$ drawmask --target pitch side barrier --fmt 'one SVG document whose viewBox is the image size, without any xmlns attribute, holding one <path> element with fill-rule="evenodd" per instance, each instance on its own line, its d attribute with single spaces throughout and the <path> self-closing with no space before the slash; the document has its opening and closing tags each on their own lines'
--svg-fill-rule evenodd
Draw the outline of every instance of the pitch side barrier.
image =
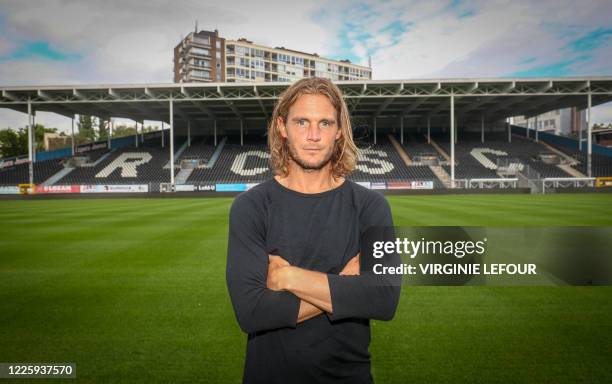
<svg viewBox="0 0 612 384">
<path fill-rule="evenodd" d="M 460 189 L 478 190 L 487 189 L 528 189 L 533 193 L 542 193 L 542 194 L 572 189 L 578 189 L 586 191 L 597 189 L 604 190 L 612 192 L 612 177 L 606 177 L 591 178 L 587 177 L 548 177 L 537 179 L 528 179 L 526 185 L 522 184 L 520 178 L 488 178 L 466 179 L 455 179 L 453 185 L 455 190 Z M 532 188 L 531 184 L 536 185 L 540 188 Z"/>
<path fill-rule="evenodd" d="M 356 183 L 368 189 L 377 190 L 386 195 L 427 194 L 453 194 L 476 193 L 528 193 L 529 189 L 517 188 L 508 188 L 501 190 L 491 188 L 471 189 L 462 189 L 436 188 L 434 180 L 395 180 L 393 181 L 357 181 Z M 173 186 L 169 183 L 161 183 L 158 190 L 163 194 L 167 194 L 182 195 L 187 194 L 195 196 L 199 194 L 226 196 L 233 196 L 246 191 L 259 184 L 257 183 L 218 183 L 178 184 Z"/>
<path fill-rule="evenodd" d="M 159 183 L 159 190 L 155 190 L 158 185 L 144 184 L 137 184 L 113 185 L 109 184 L 91 185 L 59 185 L 45 186 L 29 184 L 21 184 L 17 186 L 0 186 L 0 195 L 25 195 L 30 196 L 53 195 L 71 195 L 75 196 L 93 194 L 123 195 L 127 194 L 150 195 L 179 195 L 183 194 L 215 196 L 232 196 L 250 189 L 259 183 L 213 183 L 183 184 Z M 356 182 L 369 189 L 392 192 L 413 191 L 434 191 L 434 180 L 414 180 L 410 181 L 366 182 Z"/>
<path fill-rule="evenodd" d="M 212 197 L 234 196 L 255 187 L 259 183 L 215 183 L 181 184 L 162 183 L 158 184 L 124 184 L 116 185 L 110 184 L 88 185 L 55 185 L 47 186 L 27 184 L 21 184 L 17 186 L 0 186 L 0 196 L 5 199 L 14 196 L 43 197 L 61 196 L 78 198 L 96 195 L 100 197 L 170 197 L 175 196 Z M 481 179 L 455 179 L 452 188 L 434 188 L 434 180 L 356 182 L 366 188 L 376 190 L 386 195 L 431 194 L 518 193 L 533 193 L 533 189 L 528 187 L 521 187 L 518 178 Z M 612 192 L 612 178 L 544 178 L 539 180 L 542 193 L 559 192 L 574 192 L 578 191 L 589 192 Z"/>
<path fill-rule="evenodd" d="M 124 193 L 148 193 L 151 187 L 147 184 L 133 184 L 115 185 L 111 184 L 89 185 L 48 185 L 20 184 L 16 186 L 0 186 L 0 195 L 37 195 L 60 194 L 85 194 L 96 193 L 101 194 Z"/>
<path fill-rule="evenodd" d="M 204 184 L 191 184 L 175 185 L 173 189 L 170 183 L 162 183 L 160 186 L 160 192 L 189 192 L 204 191 L 227 192 L 243 192 L 248 190 L 259 184 L 257 183 L 226 183 Z M 413 180 L 411 181 L 361 182 L 355 182 L 369 189 L 382 190 L 434 190 L 434 180 Z"/>
<path fill-rule="evenodd" d="M 546 178 L 542 179 L 542 192 L 543 194 L 549 191 L 556 191 L 562 188 L 586 188 L 601 187 L 606 185 L 603 185 L 598 182 L 597 178 L 573 178 Z"/>
</svg>

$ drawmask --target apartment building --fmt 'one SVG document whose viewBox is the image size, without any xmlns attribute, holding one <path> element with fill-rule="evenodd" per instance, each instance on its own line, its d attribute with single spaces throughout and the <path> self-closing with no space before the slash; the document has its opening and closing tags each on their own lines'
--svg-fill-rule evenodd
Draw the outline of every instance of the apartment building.
<svg viewBox="0 0 612 384">
<path fill-rule="evenodd" d="M 302 78 L 315 76 L 328 78 L 334 80 L 367 80 L 372 78 L 372 71 L 370 67 L 356 65 L 347 60 L 333 60 L 321 57 L 315 53 L 311 54 L 282 47 L 269 47 L 257 44 L 243 38 L 236 40 L 226 40 L 216 31 L 210 31 L 190 32 L 174 49 L 174 82 L 292 82 Z"/>
<path fill-rule="evenodd" d="M 558 135 L 571 136 L 577 136 L 582 130 L 583 134 L 587 131 L 586 114 L 586 110 L 580 110 L 575 107 L 553 110 L 542 114 L 537 117 L 537 122 L 538 130 L 551 133 Z M 536 118 L 527 119 L 523 116 L 515 117 L 514 124 L 536 130 Z"/>
</svg>

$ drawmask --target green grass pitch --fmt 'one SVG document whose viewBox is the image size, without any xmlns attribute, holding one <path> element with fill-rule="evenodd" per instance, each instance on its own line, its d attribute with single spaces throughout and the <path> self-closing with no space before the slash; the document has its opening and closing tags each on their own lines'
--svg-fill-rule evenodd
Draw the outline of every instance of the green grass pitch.
<svg viewBox="0 0 612 384">
<path fill-rule="evenodd" d="M 0 201 L 0 362 L 76 362 L 79 382 L 240 382 L 246 338 L 238 329 L 225 287 L 225 263 L 229 198 L 140 199 Z M 461 382 L 612 382 L 612 287 L 404 287 L 397 314 L 392 322 L 372 322 L 373 375 L 377 383 L 424 382 L 456 383 Z M 612 194 L 389 196 L 396 225 L 489 225 L 493 226 L 586 225 L 612 225 Z"/>
</svg>

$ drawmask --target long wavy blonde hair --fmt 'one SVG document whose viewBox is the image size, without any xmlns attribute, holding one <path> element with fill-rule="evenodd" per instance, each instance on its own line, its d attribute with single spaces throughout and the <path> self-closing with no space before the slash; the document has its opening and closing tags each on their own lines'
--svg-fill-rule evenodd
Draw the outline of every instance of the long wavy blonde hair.
<svg viewBox="0 0 612 384">
<path fill-rule="evenodd" d="M 349 113 L 340 89 L 328 79 L 317 77 L 311 77 L 299 80 L 286 89 L 280 96 L 274 110 L 268 130 L 268 142 L 270 153 L 270 161 L 274 174 L 283 177 L 288 175 L 290 158 L 287 140 L 282 137 L 278 122 L 278 117 L 287 125 L 289 109 L 301 95 L 307 94 L 314 95 L 323 95 L 327 97 L 336 110 L 339 122 L 339 128 L 341 132 L 341 137 L 335 141 L 333 153 L 331 159 L 333 178 L 344 177 L 353 171 L 357 157 L 357 148 L 354 142 Z"/>
</svg>

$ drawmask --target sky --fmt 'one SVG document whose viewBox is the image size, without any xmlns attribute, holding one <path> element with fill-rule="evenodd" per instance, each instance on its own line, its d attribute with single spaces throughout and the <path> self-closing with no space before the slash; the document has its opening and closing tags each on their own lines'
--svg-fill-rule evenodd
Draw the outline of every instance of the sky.
<svg viewBox="0 0 612 384">
<path fill-rule="evenodd" d="M 475 77 L 552 77 L 612 75 L 612 0 L 493 1 L 346 1 L 342 0 L 326 1 L 264 1 L 140 0 L 75 1 L 69 0 L 0 0 L 0 86 L 120 83 L 169 83 L 173 81 L 172 63 L 173 49 L 185 35 L 194 30 L 196 19 L 200 29 L 219 30 L 220 35 L 228 39 L 246 38 L 261 45 L 278 46 L 317 54 L 334 59 L 349 59 L 354 63 L 366 65 L 371 58 L 374 79 L 397 79 Z M 24 126 L 28 120 L 25 114 L 0 108 L 0 128 Z M 39 113 L 36 121 L 65 130 L 70 124 L 66 118 L 50 113 Z M 612 123 L 612 102 L 593 109 L 593 122 Z"/>
</svg>

